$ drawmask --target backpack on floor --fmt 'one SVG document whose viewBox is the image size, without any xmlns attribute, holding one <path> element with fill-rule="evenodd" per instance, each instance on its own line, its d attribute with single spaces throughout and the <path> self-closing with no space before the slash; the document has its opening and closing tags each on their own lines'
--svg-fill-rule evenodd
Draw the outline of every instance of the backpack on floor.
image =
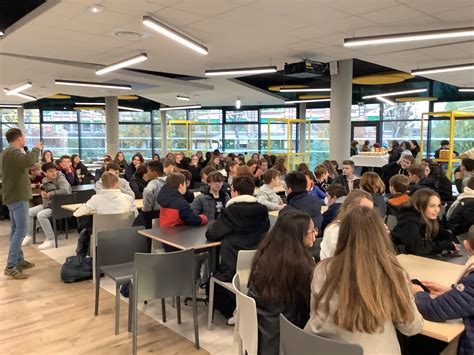
<svg viewBox="0 0 474 355">
<path fill-rule="evenodd" d="M 78 282 L 92 279 L 92 258 L 88 257 L 78 256 L 71 256 L 66 258 L 65 262 L 61 268 L 61 278 L 63 282 L 68 283 Z"/>
</svg>

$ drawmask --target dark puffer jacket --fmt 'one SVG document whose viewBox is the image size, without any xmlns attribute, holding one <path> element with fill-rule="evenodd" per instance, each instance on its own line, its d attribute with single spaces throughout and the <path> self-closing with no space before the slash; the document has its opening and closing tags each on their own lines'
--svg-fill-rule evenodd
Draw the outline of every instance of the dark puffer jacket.
<svg viewBox="0 0 474 355">
<path fill-rule="evenodd" d="M 436 184 L 432 179 L 428 178 L 425 178 L 421 180 L 416 184 L 410 186 L 409 195 L 412 195 L 417 191 L 421 189 L 430 189 L 437 192 L 437 188 Z"/>
<path fill-rule="evenodd" d="M 397 217 L 398 221 L 391 234 L 393 241 L 396 245 L 396 249 L 400 252 L 417 255 L 432 255 L 440 253 L 444 250 L 454 250 L 453 242 L 459 243 L 455 237 L 451 233 L 440 226 L 437 236 L 431 240 L 426 238 L 426 226 L 422 221 L 422 215 L 413 207 L 411 206 L 401 207 Z"/>
<path fill-rule="evenodd" d="M 310 196 L 306 191 L 305 191 L 300 192 L 294 192 L 290 193 L 287 197 L 287 205 L 280 211 L 279 215 L 282 215 L 288 212 L 294 211 L 296 209 L 308 213 L 313 220 L 316 227 L 320 229 L 322 225 L 323 218 L 321 214 L 321 203 L 318 197 Z"/>
</svg>

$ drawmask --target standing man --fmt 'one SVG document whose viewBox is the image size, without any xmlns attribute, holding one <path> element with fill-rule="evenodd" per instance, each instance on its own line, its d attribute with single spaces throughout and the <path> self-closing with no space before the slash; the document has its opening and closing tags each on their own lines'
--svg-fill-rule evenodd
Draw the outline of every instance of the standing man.
<svg viewBox="0 0 474 355">
<path fill-rule="evenodd" d="M 3 178 L 2 188 L 3 200 L 3 204 L 7 205 L 10 213 L 11 226 L 10 243 L 6 269 L 5 267 L 4 274 L 15 279 L 25 279 L 29 276 L 23 273 L 23 270 L 34 267 L 33 263 L 29 262 L 23 258 L 23 253 L 21 249 L 23 240 L 28 231 L 28 221 L 29 201 L 32 197 L 32 192 L 28 169 L 38 162 L 43 143 L 38 142 L 31 152 L 27 153 L 23 149 L 25 145 L 25 137 L 20 129 L 16 128 L 10 128 L 6 134 L 6 139 L 10 146 L 4 150 L 2 156 Z"/>
</svg>

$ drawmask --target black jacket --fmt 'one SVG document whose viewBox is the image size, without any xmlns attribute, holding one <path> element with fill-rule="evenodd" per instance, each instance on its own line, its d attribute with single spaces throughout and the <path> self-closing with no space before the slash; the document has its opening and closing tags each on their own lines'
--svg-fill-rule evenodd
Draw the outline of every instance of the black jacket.
<svg viewBox="0 0 474 355">
<path fill-rule="evenodd" d="M 443 174 L 436 183 L 435 181 L 437 188 L 436 190 L 440 196 L 442 202 L 450 202 L 454 201 L 454 200 L 452 192 L 452 185 L 451 181 L 445 176 Z"/>
<path fill-rule="evenodd" d="M 191 180 L 190 189 L 194 189 L 196 183 L 200 183 L 201 181 L 200 173 L 201 169 L 199 166 L 188 166 L 187 169 L 191 174 Z"/>
<path fill-rule="evenodd" d="M 455 235 L 458 235 L 467 232 L 470 226 L 474 225 L 474 197 L 467 197 L 453 203 L 448 212 L 447 216 L 447 220 L 449 225 L 449 229 L 452 230 Z"/>
<path fill-rule="evenodd" d="M 135 194 L 135 198 L 138 199 L 142 199 L 143 197 L 143 191 L 146 186 L 147 186 L 148 182 L 142 178 L 138 177 L 135 173 L 135 175 L 133 175 L 130 181 L 130 187 Z"/>
<path fill-rule="evenodd" d="M 409 194 L 410 196 L 418 190 L 427 188 L 433 190 L 433 191 L 437 191 L 437 188 L 435 183 L 432 179 L 428 178 L 425 178 L 421 180 L 416 184 L 410 186 Z"/>
<path fill-rule="evenodd" d="M 343 186 L 347 195 L 350 191 L 349 192 L 348 182 L 346 176 L 342 175 L 339 175 L 334 179 L 332 183 L 335 184 L 339 184 Z M 358 179 L 353 182 L 353 189 L 357 189 L 359 188 L 360 180 Z"/>
<path fill-rule="evenodd" d="M 267 208 L 263 205 L 257 202 L 246 202 L 245 198 L 250 196 L 243 195 L 236 198 L 234 204 L 231 199 L 221 215 L 214 223 L 210 224 L 206 233 L 207 240 L 212 241 L 222 241 L 221 248 L 221 259 L 219 267 L 214 276 L 220 280 L 226 282 L 231 282 L 236 270 L 237 255 L 239 250 L 249 250 L 256 249 L 264 233 L 268 231 L 270 227 L 269 217 Z"/>
<path fill-rule="evenodd" d="M 133 175 L 135 174 L 136 170 L 135 165 L 134 167 L 133 163 L 131 163 L 127 165 L 125 171 L 125 179 L 130 182 Z"/>
<path fill-rule="evenodd" d="M 389 162 L 394 162 L 398 161 L 401 156 L 401 153 L 404 151 L 398 146 L 396 147 L 394 147 L 391 152 L 389 158 Z"/>
<path fill-rule="evenodd" d="M 422 221 L 422 216 L 414 207 L 411 206 L 401 207 L 397 217 L 398 222 L 391 233 L 392 238 L 397 250 L 404 253 L 423 256 L 424 255 L 432 255 L 440 253 L 444 250 L 454 250 L 454 246 L 452 242 L 458 242 L 456 238 L 448 231 L 440 227 L 439 231 L 436 237 L 431 240 L 426 238 L 426 226 Z"/>
<path fill-rule="evenodd" d="M 407 170 L 401 168 L 401 166 L 395 161 L 384 165 L 381 169 L 381 178 L 383 181 L 385 185 L 386 191 L 388 194 L 389 190 L 389 181 L 391 177 L 395 175 L 400 174 L 408 176 L 408 174 Z"/>
<path fill-rule="evenodd" d="M 320 233 L 319 234 L 319 236 L 323 236 L 324 230 L 328 224 L 329 225 L 332 222 L 337 215 L 342 204 L 343 203 L 334 203 L 322 214 L 323 220 Z"/>
<path fill-rule="evenodd" d="M 322 225 L 323 218 L 321 214 L 321 203 L 318 197 L 310 196 L 306 191 L 305 191 L 300 192 L 294 192 L 290 193 L 287 197 L 287 205 L 280 211 L 279 215 L 281 215 L 292 211 L 297 210 L 303 211 L 309 214 L 313 221 L 316 227 L 320 229 Z"/>
<path fill-rule="evenodd" d="M 381 216 L 381 217 L 385 218 L 385 217 L 387 213 L 387 205 L 386 200 L 384 196 L 379 194 L 374 194 L 372 196 L 374 200 L 374 208 L 377 209 L 377 210 Z"/>
</svg>

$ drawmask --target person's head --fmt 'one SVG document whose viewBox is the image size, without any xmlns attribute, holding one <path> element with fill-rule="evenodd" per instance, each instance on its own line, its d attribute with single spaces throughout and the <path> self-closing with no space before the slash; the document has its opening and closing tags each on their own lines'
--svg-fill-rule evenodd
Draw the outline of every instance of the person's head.
<svg viewBox="0 0 474 355">
<path fill-rule="evenodd" d="M 177 152 L 176 154 L 175 152 L 175 161 L 178 165 L 181 162 L 184 156 L 181 152 Z"/>
<path fill-rule="evenodd" d="M 241 195 L 248 195 L 252 196 L 254 193 L 255 187 L 255 183 L 253 178 L 248 176 L 237 176 L 233 178 L 232 182 L 231 197 L 235 197 Z"/>
<path fill-rule="evenodd" d="M 466 250 L 471 257 L 474 253 L 474 225 L 471 225 L 471 226 L 469 229 L 467 237 L 464 241 L 463 243 Z M 474 178 L 471 178 L 471 180 L 474 180 Z"/>
<path fill-rule="evenodd" d="M 268 169 L 263 175 L 263 180 L 266 185 L 271 185 L 272 187 L 276 187 L 281 185 L 281 183 L 280 178 L 281 174 L 278 170 L 271 168 L 273 169 Z"/>
<path fill-rule="evenodd" d="M 260 160 L 259 159 L 259 154 L 257 153 L 253 153 L 251 157 L 251 159 L 255 160 L 256 161 Z"/>
<path fill-rule="evenodd" d="M 199 160 L 203 157 L 203 155 L 202 151 L 197 151 L 196 154 L 198 156 Z"/>
<path fill-rule="evenodd" d="M 177 189 L 183 196 L 186 192 L 187 187 L 186 184 L 186 179 L 184 175 L 180 173 L 171 173 L 166 179 L 166 184 L 172 188 Z"/>
<path fill-rule="evenodd" d="M 265 173 L 268 169 L 268 161 L 266 159 L 262 158 L 263 159 L 258 160 L 258 168 L 264 172 Z"/>
<path fill-rule="evenodd" d="M 135 167 L 136 168 L 141 165 L 144 161 L 144 159 L 142 155 L 138 153 L 136 153 L 132 158 L 132 163 Z"/>
<path fill-rule="evenodd" d="M 403 194 L 407 192 L 409 188 L 410 184 L 410 179 L 406 176 L 401 174 L 397 174 L 397 175 L 392 176 L 389 181 L 389 185 L 390 193 L 393 194 Z"/>
<path fill-rule="evenodd" d="M 314 302 L 312 311 L 322 312 L 328 315 L 331 300 L 337 295 L 339 302 L 334 314 L 334 322 L 337 326 L 350 332 L 360 332 L 372 334 L 382 331 L 386 324 L 410 324 L 414 319 L 413 301 L 408 286 L 409 280 L 406 272 L 399 263 L 387 230 L 378 212 L 364 206 L 356 206 L 349 211 L 341 222 L 338 240 L 334 256 L 321 262 L 327 276 Z"/>
<path fill-rule="evenodd" d="M 221 172 L 217 171 L 213 171 L 208 175 L 207 176 L 206 182 L 208 183 L 210 191 L 214 193 L 216 193 L 220 191 L 223 185 L 224 181 L 224 177 Z"/>
<path fill-rule="evenodd" d="M 50 150 L 45 150 L 42 155 L 42 159 L 40 160 L 44 163 L 54 162 L 54 157 L 52 151 Z"/>
<path fill-rule="evenodd" d="M 411 206 L 415 208 L 419 212 L 421 216 L 421 222 L 425 224 L 427 229 L 427 235 L 430 240 L 436 237 L 439 229 L 438 218 L 439 213 L 441 208 L 441 199 L 437 193 L 430 189 L 420 189 L 415 192 L 411 197 L 410 202 Z"/>
<path fill-rule="evenodd" d="M 410 143 L 406 141 L 402 141 L 404 142 L 400 143 L 400 147 L 403 151 L 404 150 L 410 149 Z"/>
<path fill-rule="evenodd" d="M 355 166 L 353 161 L 351 160 L 344 160 L 342 163 L 342 175 L 347 176 L 351 176 L 354 174 L 354 170 Z"/>
<path fill-rule="evenodd" d="M 462 158 L 461 169 L 464 172 L 470 172 L 474 171 L 474 159 L 466 158 L 464 158 L 463 160 Z"/>
<path fill-rule="evenodd" d="M 307 191 L 311 191 L 313 189 L 314 185 L 314 177 L 312 173 L 308 170 L 302 170 L 304 171 L 300 171 L 305 175 L 306 179 L 306 189 Z"/>
<path fill-rule="evenodd" d="M 16 148 L 21 148 L 25 147 L 26 139 L 24 135 L 20 129 L 16 128 L 10 128 L 7 132 L 5 136 L 8 143 Z"/>
<path fill-rule="evenodd" d="M 207 183 L 207 178 L 209 174 L 217 170 L 214 166 L 208 165 L 201 169 L 200 173 L 201 179 L 202 182 Z"/>
<path fill-rule="evenodd" d="M 76 154 L 73 154 L 71 157 L 71 161 L 73 165 L 73 166 L 77 166 L 81 161 L 80 156 Z"/>
<path fill-rule="evenodd" d="M 114 162 L 111 162 L 106 166 L 105 170 L 114 174 L 117 176 L 119 176 L 120 172 L 120 167 L 118 163 Z"/>
<path fill-rule="evenodd" d="M 428 165 L 429 169 L 428 177 L 436 182 L 440 180 L 441 178 L 445 176 L 444 172 L 442 168 L 439 164 L 435 163 Z M 426 175 L 426 170 L 425 173 Z"/>
<path fill-rule="evenodd" d="M 350 192 L 347 196 L 340 208 L 336 217 L 335 222 L 339 222 L 343 220 L 348 212 L 353 208 L 357 206 L 362 206 L 370 208 L 374 208 L 374 200 L 371 194 L 365 191 L 357 189 Z"/>
<path fill-rule="evenodd" d="M 474 190 L 474 177 L 471 177 L 468 181 L 466 187 L 467 187 L 472 190 Z"/>
<path fill-rule="evenodd" d="M 425 168 L 423 165 L 419 164 L 412 164 L 408 169 L 408 175 L 410 182 L 415 184 L 425 178 Z"/>
<path fill-rule="evenodd" d="M 329 174 L 327 167 L 323 165 L 317 165 L 314 171 L 314 175 L 316 179 L 320 182 L 324 182 L 328 180 Z"/>
<path fill-rule="evenodd" d="M 246 164 L 245 157 L 244 155 L 240 154 L 239 154 L 237 158 L 238 158 L 239 164 L 244 165 Z"/>
<path fill-rule="evenodd" d="M 362 176 L 360 180 L 360 189 L 361 189 L 368 192 L 373 195 L 376 194 L 384 194 L 385 190 L 385 185 L 384 183 L 377 173 L 371 172 L 365 172 Z"/>
<path fill-rule="evenodd" d="M 160 161 L 160 155 L 156 153 L 155 152 L 152 156 L 152 160 L 155 161 Z"/>
<path fill-rule="evenodd" d="M 392 140 L 390 143 L 390 145 L 392 148 L 399 147 L 399 142 L 396 140 Z"/>
<path fill-rule="evenodd" d="M 370 145 L 370 141 L 369 140 L 365 140 L 363 145 L 366 147 L 368 147 Z"/>
<path fill-rule="evenodd" d="M 184 175 L 185 177 L 186 182 L 186 186 L 189 187 L 191 183 L 192 175 L 188 170 L 184 169 L 179 169 L 179 171 L 176 171 Z"/>
<path fill-rule="evenodd" d="M 166 158 L 165 158 L 163 162 L 163 166 L 164 172 L 165 175 L 169 175 L 174 172 L 174 171 L 176 167 L 174 159 Z"/>
<path fill-rule="evenodd" d="M 337 166 L 335 168 L 334 164 L 329 160 L 324 160 L 321 165 L 325 166 L 327 169 L 330 177 L 333 178 L 338 177 Z M 336 164 L 337 165 L 337 161 Z"/>
<path fill-rule="evenodd" d="M 119 184 L 119 177 L 112 171 L 106 171 L 101 175 L 102 185 L 104 189 L 119 189 L 120 185 Z"/>
<path fill-rule="evenodd" d="M 175 154 L 171 152 L 168 152 L 166 156 L 166 158 L 171 159 L 174 161 L 175 157 Z"/>
<path fill-rule="evenodd" d="M 125 161 L 125 157 L 123 152 L 121 151 L 120 151 L 116 153 L 114 160 L 115 162 L 120 164 L 121 162 Z"/>
<path fill-rule="evenodd" d="M 71 161 L 71 157 L 67 155 L 64 155 L 60 157 L 60 165 L 62 169 L 67 169 L 72 165 Z"/>
<path fill-rule="evenodd" d="M 154 160 L 149 162 L 146 165 L 146 174 L 144 177 L 147 181 L 154 179 L 158 177 L 162 177 L 164 174 L 163 168 L 163 164 L 159 161 Z"/>
<path fill-rule="evenodd" d="M 106 155 L 103 159 L 103 165 L 104 169 L 106 169 L 108 165 L 108 163 L 109 165 L 112 161 L 111 157 L 107 156 Z"/>
<path fill-rule="evenodd" d="M 138 178 L 143 179 L 145 174 L 146 174 L 147 170 L 147 164 L 144 163 L 137 167 L 136 172 L 135 174 Z"/>
<path fill-rule="evenodd" d="M 35 163 L 29 170 L 29 174 L 34 177 L 37 177 L 42 175 L 42 173 L 41 164 L 37 163 Z"/>
<path fill-rule="evenodd" d="M 410 140 L 409 143 L 411 149 L 415 149 L 415 148 L 419 147 L 419 145 L 417 141 L 415 140 Z"/>
<path fill-rule="evenodd" d="M 329 207 L 330 206 L 334 204 L 338 198 L 345 196 L 346 192 L 344 187 L 340 184 L 335 183 L 330 185 L 326 188 L 326 192 L 325 205 Z"/>
<path fill-rule="evenodd" d="M 273 227 L 266 235 L 259 245 L 251 267 L 249 283 L 255 287 L 260 300 L 265 304 L 271 307 L 290 307 L 296 304 L 305 304 L 309 306 L 310 298 L 311 280 L 315 265 L 309 249 L 313 244 L 317 231 L 310 216 L 304 212 L 295 211 L 280 216 Z M 275 260 L 278 260 L 279 267 L 275 267 Z"/>
<path fill-rule="evenodd" d="M 220 157 L 219 155 L 213 155 L 211 160 L 211 164 L 212 164 L 216 167 L 220 167 L 221 162 Z"/>
<path fill-rule="evenodd" d="M 409 168 L 415 161 L 414 157 L 412 155 L 408 155 L 406 154 L 400 158 L 399 164 L 401 168 L 405 170 Z"/>
<path fill-rule="evenodd" d="M 254 176 L 253 172 L 252 172 L 251 168 L 246 165 L 242 165 L 237 168 L 237 176 L 248 176 L 253 178 Z"/>
<path fill-rule="evenodd" d="M 335 160 L 331 160 L 330 162 L 336 171 L 339 167 L 338 162 Z"/>
<path fill-rule="evenodd" d="M 237 172 L 239 167 L 239 163 L 233 160 L 227 162 L 227 167 L 226 169 L 229 176 L 233 176 L 237 175 Z"/>
<path fill-rule="evenodd" d="M 256 173 L 255 172 L 257 168 L 257 161 L 253 159 L 251 159 L 247 162 L 247 166 L 251 169 L 252 173 Z"/>
<path fill-rule="evenodd" d="M 57 170 L 55 164 L 51 162 L 49 162 L 42 165 L 41 169 L 48 180 L 55 180 L 57 176 Z"/>
<path fill-rule="evenodd" d="M 199 162 L 199 156 L 197 154 L 193 154 L 191 157 L 190 166 L 194 166 L 192 167 L 198 166 Z"/>
<path fill-rule="evenodd" d="M 360 144 L 359 143 L 357 140 L 353 140 L 351 143 L 351 147 L 356 148 L 358 148 L 356 147 Z"/>
<path fill-rule="evenodd" d="M 210 161 L 212 157 L 212 153 L 208 151 L 207 153 L 206 151 L 205 157 L 207 161 Z"/>
<path fill-rule="evenodd" d="M 274 164 L 273 168 L 279 171 L 282 175 L 287 173 L 285 157 L 277 157 Z"/>
<path fill-rule="evenodd" d="M 448 150 L 449 148 L 450 142 L 447 140 L 442 140 L 440 143 L 441 149 Z"/>
<path fill-rule="evenodd" d="M 307 179 L 304 173 L 300 172 L 289 172 L 285 177 L 286 190 L 286 194 L 288 195 L 293 192 L 302 192 L 306 191 L 307 187 Z"/>
</svg>

